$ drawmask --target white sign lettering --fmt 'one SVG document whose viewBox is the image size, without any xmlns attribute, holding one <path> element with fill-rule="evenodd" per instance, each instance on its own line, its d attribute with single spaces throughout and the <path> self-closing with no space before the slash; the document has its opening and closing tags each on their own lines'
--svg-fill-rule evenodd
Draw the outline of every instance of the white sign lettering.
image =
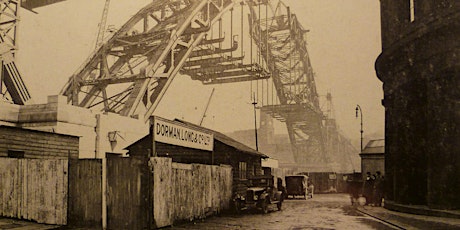
<svg viewBox="0 0 460 230">
<path fill-rule="evenodd" d="M 183 124 L 176 122 L 165 120 L 158 117 L 154 117 L 154 128 L 153 126 L 154 139 L 155 141 L 169 144 L 187 147 L 191 148 L 200 149 L 211 151 L 213 150 L 213 135 L 197 130 L 190 128 Z"/>
</svg>

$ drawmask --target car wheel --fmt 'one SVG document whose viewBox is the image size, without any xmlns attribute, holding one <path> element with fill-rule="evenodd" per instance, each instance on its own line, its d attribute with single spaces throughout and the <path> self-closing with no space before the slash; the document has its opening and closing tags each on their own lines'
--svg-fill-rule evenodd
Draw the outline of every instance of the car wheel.
<svg viewBox="0 0 460 230">
<path fill-rule="evenodd" d="M 268 212 L 268 205 L 269 201 L 267 200 L 263 202 L 262 203 L 261 205 L 262 213 L 267 214 Z"/>
<path fill-rule="evenodd" d="M 282 202 L 280 201 L 277 203 L 277 207 L 278 211 L 281 211 L 282 209 Z"/>
</svg>

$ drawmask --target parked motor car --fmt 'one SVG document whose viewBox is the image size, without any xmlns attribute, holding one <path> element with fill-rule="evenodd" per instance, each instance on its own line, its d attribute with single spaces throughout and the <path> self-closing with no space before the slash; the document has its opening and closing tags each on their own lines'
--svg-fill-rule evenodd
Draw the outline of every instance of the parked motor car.
<svg viewBox="0 0 460 230">
<path fill-rule="evenodd" d="M 363 203 L 362 198 L 363 200 L 362 188 L 363 190 L 363 181 L 361 173 L 352 173 L 354 174 L 347 175 L 346 184 L 347 182 L 347 190 L 350 195 L 351 203 L 352 205 L 357 204 Z"/>
<path fill-rule="evenodd" d="M 293 175 L 289 176 L 285 176 L 286 188 L 287 192 L 286 196 L 288 199 L 291 195 L 293 199 L 296 196 L 304 196 L 305 199 L 309 198 L 308 197 L 312 198 L 313 196 L 313 192 L 309 187 L 308 180 L 308 176 L 304 175 Z"/>
<path fill-rule="evenodd" d="M 282 209 L 283 196 L 282 191 L 280 191 L 274 186 L 273 181 L 273 176 L 261 176 L 254 178 L 250 179 L 249 185 L 247 188 L 245 194 L 236 194 L 233 200 L 236 213 L 240 213 L 242 210 L 253 209 L 259 209 L 263 213 L 267 213 L 271 205 L 276 205 L 278 211 Z"/>
</svg>

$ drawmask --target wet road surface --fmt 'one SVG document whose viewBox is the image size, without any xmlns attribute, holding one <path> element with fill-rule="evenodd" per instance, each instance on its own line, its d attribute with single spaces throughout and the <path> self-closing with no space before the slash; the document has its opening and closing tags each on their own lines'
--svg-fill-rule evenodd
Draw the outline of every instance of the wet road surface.
<svg viewBox="0 0 460 230">
<path fill-rule="evenodd" d="M 239 215 L 223 215 L 216 217 L 211 217 L 201 221 L 174 226 L 168 229 L 266 229 L 270 230 L 287 229 L 291 230 L 312 229 L 324 230 L 335 229 L 349 229 L 353 230 L 370 229 L 398 229 L 373 218 L 357 212 L 355 208 L 351 206 L 350 199 L 348 194 L 319 194 L 310 199 L 305 200 L 300 198 L 285 200 L 281 211 L 277 211 L 276 204 L 272 206 L 268 214 L 261 214 L 260 211 L 246 211 Z"/>
</svg>

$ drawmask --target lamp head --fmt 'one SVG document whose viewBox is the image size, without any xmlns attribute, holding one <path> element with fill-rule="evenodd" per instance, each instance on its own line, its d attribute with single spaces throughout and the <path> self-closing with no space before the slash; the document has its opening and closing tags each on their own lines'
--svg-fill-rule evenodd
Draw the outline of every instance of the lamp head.
<svg viewBox="0 0 460 230">
<path fill-rule="evenodd" d="M 356 107 L 355 111 L 356 109 L 356 118 L 358 118 L 358 107 Z"/>
</svg>

